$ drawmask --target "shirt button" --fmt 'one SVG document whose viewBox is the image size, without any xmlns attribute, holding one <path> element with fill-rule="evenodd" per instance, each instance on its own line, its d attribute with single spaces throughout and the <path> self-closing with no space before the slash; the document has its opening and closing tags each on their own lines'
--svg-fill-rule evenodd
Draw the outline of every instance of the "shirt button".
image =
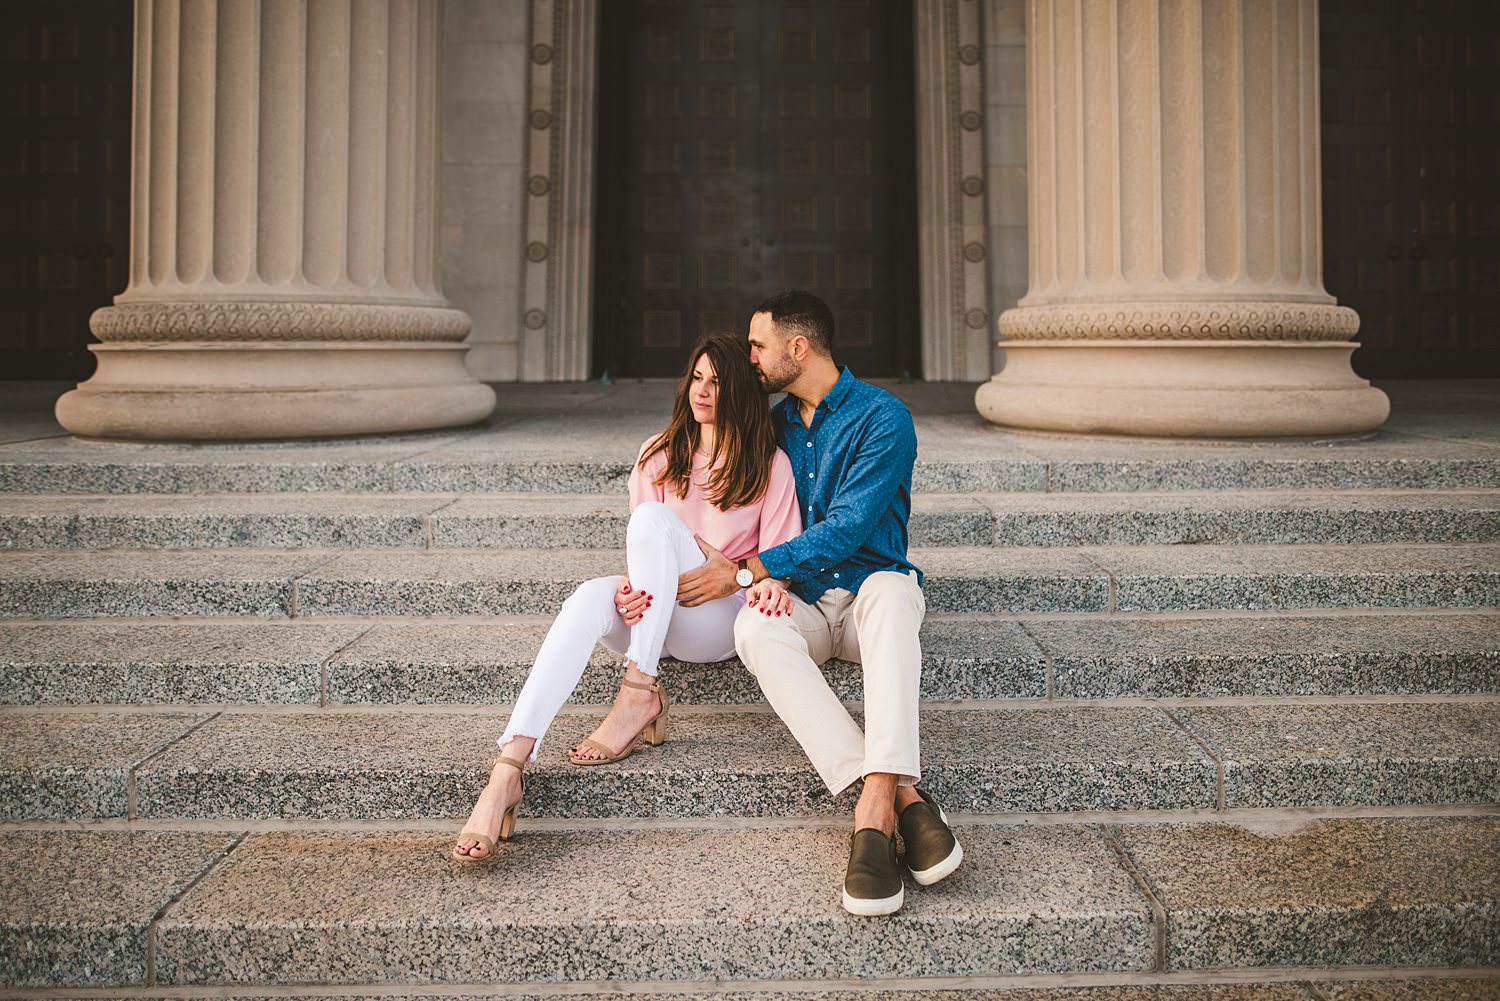
<svg viewBox="0 0 1500 1001">
<path fill-rule="evenodd" d="M 834 578 L 837 579 L 841 576 L 840 575 L 837 571 L 833 575 Z"/>
<path fill-rule="evenodd" d="M 812 479 L 815 475 L 813 471 L 808 471 L 808 477 Z"/>
<path fill-rule="evenodd" d="M 813 447 L 813 443 L 811 441 L 807 441 L 809 442 L 806 442 L 806 447 Z"/>
</svg>

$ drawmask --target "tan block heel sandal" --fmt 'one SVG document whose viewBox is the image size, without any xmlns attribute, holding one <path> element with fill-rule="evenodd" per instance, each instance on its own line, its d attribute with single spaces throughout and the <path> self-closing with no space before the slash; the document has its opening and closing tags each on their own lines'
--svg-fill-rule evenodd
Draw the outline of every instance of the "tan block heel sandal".
<svg viewBox="0 0 1500 1001">
<path fill-rule="evenodd" d="M 501 755 L 496 762 L 516 768 L 521 774 L 521 797 L 505 811 L 502 817 L 498 837 L 502 842 L 510 839 L 514 830 L 517 810 L 524 796 L 525 788 L 524 767 L 526 762 Z M 486 856 L 474 856 L 460 851 L 456 843 L 452 851 L 453 857 L 458 860 L 471 863 L 488 863 L 494 859 L 496 843 L 486 833 L 468 830 L 464 830 L 458 836 L 457 840 L 472 839 L 481 847 L 486 848 Z"/>
<path fill-rule="evenodd" d="M 624 759 L 634 752 L 642 742 L 654 747 L 665 742 L 669 716 L 669 700 L 659 680 L 649 685 L 628 680 L 621 682 L 625 687 L 653 691 L 658 695 L 661 707 L 659 713 L 648 722 L 634 738 L 618 753 L 593 738 L 585 738 L 568 755 L 569 762 L 579 766 L 593 766 L 613 763 Z M 579 749 L 587 747 L 598 752 L 603 756 L 599 758 L 581 758 L 576 756 Z"/>
</svg>

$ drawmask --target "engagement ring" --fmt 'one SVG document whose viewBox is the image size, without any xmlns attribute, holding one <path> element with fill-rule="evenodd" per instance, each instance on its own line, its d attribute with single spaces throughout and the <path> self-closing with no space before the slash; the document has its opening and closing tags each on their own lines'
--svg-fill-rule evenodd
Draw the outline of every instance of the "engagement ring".
<svg viewBox="0 0 1500 1001">
<path fill-rule="evenodd" d="M 622 615 L 626 614 L 627 609 L 623 606 L 617 606 L 618 613 Z"/>
</svg>

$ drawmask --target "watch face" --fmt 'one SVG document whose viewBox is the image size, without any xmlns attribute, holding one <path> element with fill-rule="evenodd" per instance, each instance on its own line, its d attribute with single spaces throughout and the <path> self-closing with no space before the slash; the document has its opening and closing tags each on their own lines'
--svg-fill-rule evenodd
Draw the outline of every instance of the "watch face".
<svg viewBox="0 0 1500 1001">
<path fill-rule="evenodd" d="M 737 570 L 736 577 L 736 583 L 741 587 L 749 587 L 753 582 L 753 574 L 748 568 Z"/>
</svg>

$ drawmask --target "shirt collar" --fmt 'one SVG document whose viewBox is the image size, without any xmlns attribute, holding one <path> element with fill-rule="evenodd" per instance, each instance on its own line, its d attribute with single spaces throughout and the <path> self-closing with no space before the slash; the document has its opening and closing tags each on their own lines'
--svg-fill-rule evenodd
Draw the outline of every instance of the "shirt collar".
<svg viewBox="0 0 1500 1001">
<path fill-rule="evenodd" d="M 831 413 L 836 411 L 851 391 L 856 380 L 847 366 L 842 369 L 839 379 L 821 402 L 820 406 L 826 405 Z M 798 422 L 802 424 L 800 405 L 800 400 L 790 394 L 786 394 L 778 405 L 782 408 L 788 419 L 795 416 Z"/>
<path fill-rule="evenodd" d="M 822 402 L 827 405 L 830 411 L 836 411 L 848 395 L 856 381 L 847 365 L 842 371 L 834 386 L 825 397 Z"/>
</svg>

